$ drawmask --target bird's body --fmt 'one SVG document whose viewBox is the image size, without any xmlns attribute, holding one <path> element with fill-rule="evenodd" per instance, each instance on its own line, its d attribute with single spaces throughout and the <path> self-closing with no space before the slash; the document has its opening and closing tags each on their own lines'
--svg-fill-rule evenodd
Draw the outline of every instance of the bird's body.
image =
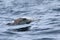
<svg viewBox="0 0 60 40">
<path fill-rule="evenodd" d="M 33 20 L 25 18 L 17 18 L 19 19 L 15 19 L 13 23 L 9 23 L 6 25 L 16 25 L 27 24 L 31 23 Z"/>
</svg>

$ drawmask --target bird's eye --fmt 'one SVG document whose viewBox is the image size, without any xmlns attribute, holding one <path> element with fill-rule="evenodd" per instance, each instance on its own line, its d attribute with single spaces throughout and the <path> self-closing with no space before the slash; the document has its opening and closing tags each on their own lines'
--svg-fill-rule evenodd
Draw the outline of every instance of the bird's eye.
<svg viewBox="0 0 60 40">
<path fill-rule="evenodd" d="M 27 19 L 25 18 L 23 18 L 23 21 Z"/>
</svg>

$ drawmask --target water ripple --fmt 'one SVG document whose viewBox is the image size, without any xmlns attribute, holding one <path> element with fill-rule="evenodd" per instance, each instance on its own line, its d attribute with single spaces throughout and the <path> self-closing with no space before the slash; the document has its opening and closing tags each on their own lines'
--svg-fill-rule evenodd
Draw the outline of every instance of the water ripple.
<svg viewBox="0 0 60 40">
<path fill-rule="evenodd" d="M 35 40 L 56 40 L 53 38 L 42 38 L 40 39 L 32 39 Z"/>
</svg>

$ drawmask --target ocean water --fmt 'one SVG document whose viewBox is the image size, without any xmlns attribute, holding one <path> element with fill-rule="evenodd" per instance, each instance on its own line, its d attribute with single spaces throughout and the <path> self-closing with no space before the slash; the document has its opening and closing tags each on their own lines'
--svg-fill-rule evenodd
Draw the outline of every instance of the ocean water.
<svg viewBox="0 0 60 40">
<path fill-rule="evenodd" d="M 60 40 L 60 0 L 0 0 L 0 40 Z M 11 26 L 5 25 L 10 22 L 11 22 L 15 19 L 18 18 L 22 18 L 20 17 L 25 17 L 30 18 L 36 20 L 30 23 L 31 24 L 27 24 L 19 25 Z M 21 32 L 11 31 L 10 30 L 13 29 L 25 27 L 27 26 L 31 26 L 30 30 L 25 32 Z M 7 29 L 11 29 L 9 30 Z"/>
</svg>

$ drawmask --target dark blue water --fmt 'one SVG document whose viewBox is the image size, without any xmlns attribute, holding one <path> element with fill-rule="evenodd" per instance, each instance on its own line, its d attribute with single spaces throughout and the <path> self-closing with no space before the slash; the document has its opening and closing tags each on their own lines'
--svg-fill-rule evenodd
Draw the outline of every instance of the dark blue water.
<svg viewBox="0 0 60 40">
<path fill-rule="evenodd" d="M 60 40 L 60 0 L 0 0 L 0 40 Z M 30 18 L 36 20 L 34 21 L 29 24 L 19 25 L 11 26 L 5 25 L 8 23 L 13 21 L 14 19 L 21 18 L 21 17 L 25 17 Z M 30 30 L 28 31 L 23 32 L 13 31 L 12 29 L 22 28 L 23 27 L 28 27 L 26 26 L 31 26 Z"/>
</svg>

